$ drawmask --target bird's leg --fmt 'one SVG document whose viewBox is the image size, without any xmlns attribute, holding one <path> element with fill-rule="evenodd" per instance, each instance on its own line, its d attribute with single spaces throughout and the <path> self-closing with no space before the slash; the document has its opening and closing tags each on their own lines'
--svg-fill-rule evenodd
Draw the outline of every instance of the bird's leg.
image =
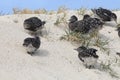
<svg viewBox="0 0 120 80">
<path fill-rule="evenodd" d="M 33 52 L 26 52 L 32 56 L 33 54 Z"/>
<path fill-rule="evenodd" d="M 93 67 L 91 65 L 87 67 L 90 69 Z"/>
<path fill-rule="evenodd" d="M 80 57 L 80 59 L 83 63 L 85 61 Z"/>
<path fill-rule="evenodd" d="M 93 65 L 89 65 L 85 64 L 85 67 L 89 69 L 94 68 L 94 66 Z"/>
<path fill-rule="evenodd" d="M 93 65 L 89 65 L 88 68 L 91 69 L 95 67 Z"/>
</svg>

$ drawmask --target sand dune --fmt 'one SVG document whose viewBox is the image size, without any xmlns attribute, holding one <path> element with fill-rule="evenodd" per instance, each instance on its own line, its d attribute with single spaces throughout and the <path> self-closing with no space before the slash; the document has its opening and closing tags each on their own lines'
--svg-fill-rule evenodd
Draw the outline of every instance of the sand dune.
<svg viewBox="0 0 120 80">
<path fill-rule="evenodd" d="M 78 58 L 78 53 L 72 49 L 78 48 L 77 47 L 79 46 L 76 46 L 67 41 L 61 41 L 59 38 L 66 33 L 63 31 L 67 28 L 61 26 L 58 27 L 54 25 L 55 22 L 58 16 L 62 16 L 64 14 L 55 14 L 51 15 L 39 14 L 25 14 L 27 15 L 22 14 L 18 14 L 16 15 L 12 15 L 0 16 L 0 66 L 0 80 L 120 80 L 119 78 L 117 78 L 111 77 L 109 73 L 105 71 L 102 71 L 98 69 L 86 69 Z M 34 56 L 31 56 L 27 54 L 23 46 L 22 45 L 25 38 L 31 36 L 24 32 L 23 23 L 23 21 L 27 18 L 31 17 L 36 16 L 43 20 L 47 21 L 45 25 L 45 27 L 44 31 L 47 31 L 48 34 L 43 37 L 41 37 L 41 45 L 39 49 Z M 97 63 L 111 61 L 112 66 L 111 64 L 112 69 L 116 72 L 119 77 L 120 75 L 120 57 L 116 55 L 116 52 L 120 52 L 120 39 L 118 36 L 117 31 L 115 31 L 115 23 L 111 21 L 110 25 L 105 25 L 103 29 L 100 31 L 100 35 L 109 40 L 109 44 L 110 52 L 109 56 L 105 53 L 107 52 L 102 51 L 98 48 L 96 49 L 100 50 L 97 53 L 100 57 Z M 70 11 L 72 12 L 68 12 L 68 14 L 66 17 L 67 21 L 69 19 L 71 15 L 76 14 L 74 11 Z M 114 13 L 116 13 L 118 17 L 118 22 L 120 21 L 119 18 L 120 11 L 118 11 Z M 119 59 L 117 63 L 115 63 L 115 59 Z M 78 17 L 81 18 L 83 17 Z"/>
</svg>

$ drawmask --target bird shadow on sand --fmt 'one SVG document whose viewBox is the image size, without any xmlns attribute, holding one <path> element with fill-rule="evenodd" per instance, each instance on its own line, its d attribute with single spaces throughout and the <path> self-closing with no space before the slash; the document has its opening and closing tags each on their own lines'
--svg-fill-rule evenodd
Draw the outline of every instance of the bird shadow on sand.
<svg viewBox="0 0 120 80">
<path fill-rule="evenodd" d="M 100 71 L 105 71 L 109 70 L 109 69 L 108 65 L 100 63 L 96 63 L 94 66 L 94 69 L 98 69 Z"/>
<path fill-rule="evenodd" d="M 36 51 L 34 55 L 32 56 L 37 56 L 44 57 L 49 56 L 49 52 L 47 50 L 41 49 L 37 51 Z"/>
<path fill-rule="evenodd" d="M 94 68 L 99 70 L 102 71 L 102 67 L 100 63 L 96 63 L 94 66 Z"/>
</svg>

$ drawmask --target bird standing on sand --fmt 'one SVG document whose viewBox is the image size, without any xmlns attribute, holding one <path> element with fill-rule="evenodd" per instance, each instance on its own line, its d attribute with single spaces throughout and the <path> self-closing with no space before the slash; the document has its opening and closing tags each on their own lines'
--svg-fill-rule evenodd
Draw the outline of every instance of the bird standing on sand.
<svg viewBox="0 0 120 80">
<path fill-rule="evenodd" d="M 72 31 L 79 32 L 83 34 L 84 34 L 97 31 L 101 29 L 104 23 L 99 19 L 97 18 L 92 18 L 88 15 L 86 15 L 88 14 L 84 15 L 83 19 L 78 21 L 77 17 L 75 15 L 71 16 L 70 20 L 68 21 L 70 21 L 69 24 L 69 29 Z"/>
<path fill-rule="evenodd" d="M 41 43 L 40 38 L 36 36 L 37 37 L 31 38 L 29 37 L 25 39 L 24 40 L 23 46 L 26 48 L 27 52 L 27 53 L 31 55 L 35 53 L 35 51 L 39 48 Z"/>
<path fill-rule="evenodd" d="M 89 49 L 85 48 L 87 47 L 81 46 L 76 49 L 74 50 L 77 50 L 79 54 L 78 55 L 79 59 L 83 62 L 87 69 L 88 68 L 91 69 L 89 68 L 94 68 L 94 66 L 97 62 L 98 57 L 99 57 L 96 53 L 97 50 L 93 48 L 87 48 Z"/>
<path fill-rule="evenodd" d="M 38 17 L 31 17 L 29 18 L 23 21 L 25 22 L 22 24 L 24 24 L 24 28 L 27 32 L 28 34 L 33 35 L 37 35 L 41 34 L 41 31 L 43 27 L 46 22 L 45 21 L 41 21 Z"/>
<path fill-rule="evenodd" d="M 73 16 L 72 15 L 70 19 L 69 22 L 70 20 L 68 27 L 69 25 L 69 29 L 72 31 L 79 32 L 83 34 L 89 33 L 90 29 L 89 23 L 88 25 L 84 20 L 79 20 L 78 22 L 78 18 L 74 15 Z"/>
<path fill-rule="evenodd" d="M 74 15 L 72 16 L 71 17 L 69 20 L 70 21 L 68 25 L 70 30 L 73 31 L 75 31 L 76 27 L 77 29 L 77 24 L 78 18 Z"/>
<path fill-rule="evenodd" d="M 85 14 L 83 18 L 84 21 L 88 24 L 89 24 L 90 28 L 91 26 L 92 31 L 94 30 L 98 30 L 97 31 L 101 29 L 102 29 L 104 23 L 99 19 L 97 18 L 93 18 L 91 17 L 87 14 Z"/>
<path fill-rule="evenodd" d="M 98 17 L 103 21 L 105 22 L 108 21 L 115 21 L 117 24 L 117 18 L 116 14 L 107 9 L 105 9 L 100 7 L 97 9 L 91 9 L 93 13 L 95 13 L 97 16 Z"/>
</svg>

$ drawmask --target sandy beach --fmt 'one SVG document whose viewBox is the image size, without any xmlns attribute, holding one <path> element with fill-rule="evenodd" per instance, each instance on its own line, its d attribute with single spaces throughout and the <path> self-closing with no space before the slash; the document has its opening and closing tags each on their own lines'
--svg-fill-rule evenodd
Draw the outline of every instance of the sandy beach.
<svg viewBox="0 0 120 80">
<path fill-rule="evenodd" d="M 55 26 L 54 24 L 57 18 L 61 16 L 63 16 L 63 14 L 54 14 L 50 15 L 44 14 L 13 14 L 15 15 L 10 15 L 0 16 L 0 80 L 120 80 L 120 78 L 112 77 L 108 71 L 104 71 L 97 69 L 87 69 L 78 58 L 78 52 L 74 50 L 74 49 L 78 47 L 80 45 L 75 45 L 69 41 L 64 40 L 60 40 L 61 36 L 65 35 L 66 26 Z M 109 49 L 109 54 L 108 56 L 106 51 L 99 50 L 101 49 L 97 47 L 94 48 L 98 49 L 97 55 L 98 54 L 99 55 L 98 64 L 102 62 L 107 63 L 105 62 L 110 62 L 112 70 L 116 73 L 116 75 L 120 77 L 120 58 L 116 53 L 116 52 L 120 52 L 120 39 L 117 32 L 115 26 L 117 25 L 113 22 L 110 22 L 109 25 L 104 25 L 102 30 L 100 30 L 100 36 L 101 36 L 109 41 L 109 44 L 107 45 Z M 45 28 L 43 29 L 43 33 L 46 34 L 42 37 L 40 37 L 41 39 L 41 45 L 37 52 L 32 56 L 26 53 L 26 52 L 23 46 L 22 47 L 23 41 L 26 37 L 31 37 L 24 31 L 23 24 L 24 20 L 28 18 L 35 16 L 41 19 L 46 21 Z M 75 11 L 69 11 L 68 10 L 66 18 L 67 21 L 69 19 L 71 15 L 76 15 L 78 16 Z M 118 15 L 118 20 L 116 21 L 120 22 L 120 11 L 116 11 L 117 17 Z M 82 16 L 79 16 L 79 19 L 82 19 Z"/>
</svg>

